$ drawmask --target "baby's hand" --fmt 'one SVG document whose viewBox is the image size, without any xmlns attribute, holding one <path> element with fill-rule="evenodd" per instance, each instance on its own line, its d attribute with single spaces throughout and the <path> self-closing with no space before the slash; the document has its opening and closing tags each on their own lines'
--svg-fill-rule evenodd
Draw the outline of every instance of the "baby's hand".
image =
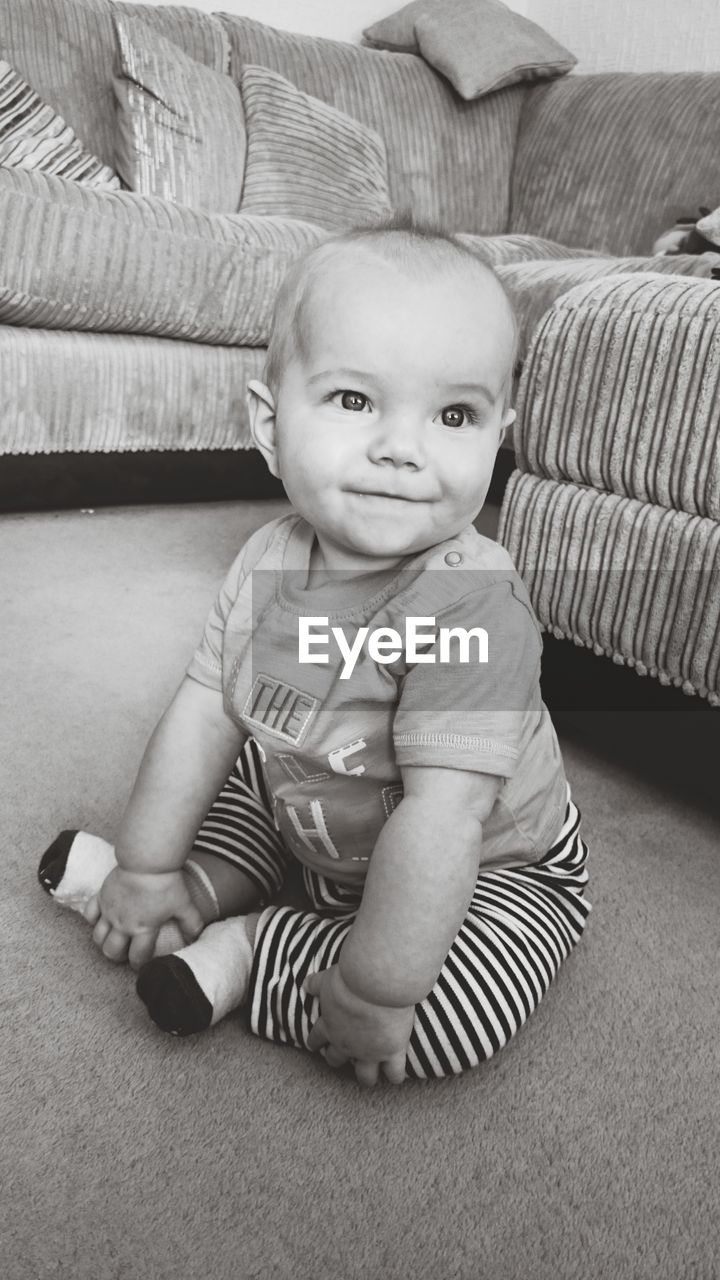
<svg viewBox="0 0 720 1280">
<path fill-rule="evenodd" d="M 129 961 L 134 970 L 152 958 L 158 933 L 162 925 L 172 919 L 176 920 L 186 942 L 192 941 L 204 928 L 204 920 L 192 901 L 181 870 L 166 872 L 140 872 L 127 870 L 118 866 L 112 870 L 103 883 L 98 896 L 90 901 L 85 910 L 85 917 L 94 927 L 93 940 L 107 958 L 115 962 Z"/>
<path fill-rule="evenodd" d="M 407 1046 L 412 1032 L 415 1012 L 414 1006 L 403 1007 L 383 1006 L 371 1003 L 352 992 L 343 979 L 336 964 L 329 969 L 310 975 L 304 983 L 307 993 L 320 997 L 320 1015 L 311 1030 L 308 1042 L 309 1050 L 323 1049 L 326 1061 L 334 1069 L 352 1061 L 358 1083 L 372 1086 L 378 1082 L 380 1069 L 390 1083 L 401 1084 L 405 1078 L 405 1066 Z"/>
</svg>

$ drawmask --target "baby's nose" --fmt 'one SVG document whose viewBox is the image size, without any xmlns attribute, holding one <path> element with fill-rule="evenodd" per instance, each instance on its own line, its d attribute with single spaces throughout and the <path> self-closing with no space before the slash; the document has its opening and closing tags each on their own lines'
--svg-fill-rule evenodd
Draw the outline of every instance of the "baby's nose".
<svg viewBox="0 0 720 1280">
<path fill-rule="evenodd" d="M 409 415 L 398 415 L 390 419 L 386 419 L 381 425 L 371 444 L 370 457 L 375 463 L 417 470 L 425 465 L 425 451 L 422 432 L 416 421 Z"/>
</svg>

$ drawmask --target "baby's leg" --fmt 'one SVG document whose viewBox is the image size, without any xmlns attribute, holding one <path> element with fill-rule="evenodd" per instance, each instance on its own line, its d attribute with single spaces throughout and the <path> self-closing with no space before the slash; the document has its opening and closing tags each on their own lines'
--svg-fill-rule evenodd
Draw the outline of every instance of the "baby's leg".
<svg viewBox="0 0 720 1280">
<path fill-rule="evenodd" d="M 250 976 L 255 917 L 246 914 L 279 891 L 286 874 L 288 856 L 274 824 L 264 783 L 258 748 L 252 741 L 247 747 L 199 833 L 191 856 L 196 872 L 207 877 L 217 901 L 218 912 L 198 940 L 186 947 L 172 948 L 173 954 L 158 954 L 139 972 L 137 990 L 154 1022 L 162 1029 L 178 1035 L 192 1034 L 214 1024 L 245 1001 Z"/>
<path fill-rule="evenodd" d="M 562 830 L 548 855 L 530 867 L 480 874 L 470 909 L 431 993 L 418 1005 L 406 1063 L 407 1076 L 424 1079 L 452 1075 L 484 1062 L 507 1043 L 536 1007 L 581 934 L 591 907 L 584 899 L 586 848 L 579 834 L 579 814 L 570 801 Z M 306 976 L 335 964 L 352 921 L 345 917 L 330 918 L 286 908 L 270 908 L 259 917 L 248 998 L 251 1030 L 265 1038 L 306 1048 L 309 1034 L 319 1012 L 319 1002 L 303 990 Z"/>
</svg>

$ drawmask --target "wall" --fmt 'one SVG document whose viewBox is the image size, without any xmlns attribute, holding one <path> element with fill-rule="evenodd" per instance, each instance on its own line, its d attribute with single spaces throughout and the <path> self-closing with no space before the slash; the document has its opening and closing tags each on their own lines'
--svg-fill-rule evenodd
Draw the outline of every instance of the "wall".
<svg viewBox="0 0 720 1280">
<path fill-rule="evenodd" d="M 534 20 L 579 57 L 578 72 L 596 72 L 612 70 L 697 70 L 720 71 L 720 0 L 507 0 L 510 7 Z M 359 41 L 363 28 L 400 7 L 402 0 L 177 0 L 209 12 L 237 12 L 286 29 L 338 39 Z M 151 3 L 165 3 L 169 0 L 144 0 Z"/>
<path fill-rule="evenodd" d="M 525 14 L 565 45 L 580 59 L 576 72 L 586 73 L 618 70 L 629 71 L 720 71 L 720 0 L 526 0 Z"/>
<path fill-rule="evenodd" d="M 360 41 L 362 29 L 400 7 L 402 0 L 395 3 L 391 0 L 176 0 L 207 12 L 240 13 L 273 26 L 308 34 L 314 34 L 342 40 Z M 167 3 L 169 0 L 144 0 L 145 3 Z"/>
<path fill-rule="evenodd" d="M 207 12 L 240 13 L 277 27 L 304 33 L 322 35 L 331 38 L 359 42 L 364 28 L 401 7 L 403 0 L 177 0 L 178 3 L 188 3 Z M 508 7 L 524 13 L 531 0 L 508 0 Z M 167 3 L 169 0 L 143 0 L 150 3 Z"/>
</svg>

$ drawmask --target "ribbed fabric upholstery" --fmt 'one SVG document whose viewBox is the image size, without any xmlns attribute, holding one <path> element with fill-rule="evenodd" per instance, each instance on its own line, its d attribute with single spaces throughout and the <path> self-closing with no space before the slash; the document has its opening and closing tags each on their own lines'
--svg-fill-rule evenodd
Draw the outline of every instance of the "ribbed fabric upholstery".
<svg viewBox="0 0 720 1280">
<path fill-rule="evenodd" d="M 540 624 L 560 638 L 566 638 L 646 674 L 707 698 L 715 706 L 720 705 L 720 524 L 711 519 L 516 471 L 511 477 L 503 501 L 498 538 L 510 554 L 527 587 Z"/>
<path fill-rule="evenodd" d="M 134 16 L 120 13 L 113 16 L 118 45 L 117 73 L 113 81 L 116 98 L 116 167 L 131 191 L 171 200 L 209 212 L 235 213 L 239 210 L 245 168 L 246 146 L 245 122 L 241 95 L 230 77 L 186 55 L 177 45 Z"/>
<path fill-rule="evenodd" d="M 114 162 L 114 103 L 111 81 L 111 70 L 114 47 L 109 0 L 24 0 L 0 0 L 0 53 L 71 126 L 86 148 L 111 167 Z"/>
<path fill-rule="evenodd" d="M 387 175 L 387 159 L 384 142 L 376 132 L 328 104 L 305 93 L 278 74 L 261 66 L 246 65 L 241 69 L 240 82 L 247 129 L 247 154 L 241 208 L 245 212 L 301 218 L 334 230 L 376 222 L 391 214 Z"/>
<path fill-rule="evenodd" d="M 420 55 L 450 82 L 464 99 L 471 100 L 521 80 L 545 79 L 570 71 L 578 59 L 535 23 L 496 0 L 412 0 L 400 9 L 381 19 L 362 33 L 371 46 Z"/>
<path fill-rule="evenodd" d="M 710 279 L 712 267 L 720 264 L 720 255 L 676 255 L 669 257 L 608 258 L 601 255 L 573 258 L 574 250 L 568 250 L 564 260 L 501 262 L 494 261 L 495 268 L 511 299 L 518 319 L 520 332 L 518 355 L 523 358 L 536 327 L 555 300 L 577 285 L 617 274 L 660 273 Z M 497 245 L 497 240 L 479 241 L 479 256 L 483 256 L 486 245 Z M 504 237 L 510 241 L 521 237 Z"/>
<path fill-rule="evenodd" d="M 166 3 L 162 5 L 126 3 L 122 0 L 113 0 L 111 7 L 121 16 L 129 16 L 139 19 L 146 25 L 178 46 L 190 57 L 219 73 L 227 74 L 229 70 L 230 54 L 230 44 L 221 22 L 217 17 L 200 11 L 194 7 Z"/>
<path fill-rule="evenodd" d="M 147 450 L 244 449 L 251 445 L 245 401 L 247 379 L 261 376 L 265 355 L 264 348 L 214 346 L 133 335 L 99 334 L 0 326 L 0 379 L 3 390 L 3 409 L 0 418 L 0 453 L 18 454 Z"/>
<path fill-rule="evenodd" d="M 643 74 L 620 73 L 569 77 L 529 89 L 522 116 L 512 181 L 512 214 L 508 230 L 544 236 L 573 246 L 590 246 L 620 255 L 649 253 L 656 238 L 682 214 L 694 214 L 700 205 L 715 206 L 720 190 L 720 146 L 717 139 L 720 116 L 720 75 L 707 73 Z"/>
<path fill-rule="evenodd" d="M 100 192 L 62 179 L 20 170 L 0 170 L 0 211 L 4 248 L 0 266 L 0 322 L 46 328 L 145 333 L 219 344 L 262 345 L 267 341 L 274 296 L 289 265 L 306 249 L 322 241 L 328 233 L 302 221 L 246 215 L 209 215 L 161 200 L 123 192 Z"/>
<path fill-rule="evenodd" d="M 110 0 L 0 0 L 0 53 L 67 122 L 87 149 L 108 165 L 114 165 L 115 111 L 112 80 L 115 46 Z M 136 13 L 179 44 L 184 51 L 222 72 L 227 69 L 227 44 L 217 19 L 193 9 L 175 10 L 172 6 L 118 5 L 120 9 Z"/>
<path fill-rule="evenodd" d="M 245 17 L 220 14 L 231 41 L 231 74 L 238 83 L 243 64 L 258 64 L 276 71 L 307 93 L 329 103 L 377 131 L 385 141 L 388 157 L 390 196 L 395 209 L 412 209 L 418 216 L 443 221 L 450 229 L 491 234 L 506 231 L 509 214 L 509 185 L 519 114 L 526 88 L 515 85 L 469 104 L 461 101 L 450 86 L 418 58 L 411 55 L 392 54 L 315 37 L 278 31 Z"/>
<path fill-rule="evenodd" d="M 578 482 L 593 488 L 720 520 L 720 287 L 705 281 L 655 275 L 614 276 L 598 283 L 578 286 L 558 300 L 535 333 L 519 389 L 516 441 L 518 467 L 537 475 Z"/>
<path fill-rule="evenodd" d="M 484 260 L 495 266 L 513 263 L 552 260 L 577 259 L 582 255 L 578 249 L 537 236 L 521 234 L 507 234 L 488 236 L 459 233 L 455 237 Z M 604 254 L 588 249 L 583 251 L 589 257 L 605 258 Z"/>
<path fill-rule="evenodd" d="M 59 175 L 85 184 L 120 190 L 121 184 L 118 175 L 84 148 L 69 125 L 32 88 L 9 63 L 0 59 L 0 165 L 38 170 Z"/>
</svg>

